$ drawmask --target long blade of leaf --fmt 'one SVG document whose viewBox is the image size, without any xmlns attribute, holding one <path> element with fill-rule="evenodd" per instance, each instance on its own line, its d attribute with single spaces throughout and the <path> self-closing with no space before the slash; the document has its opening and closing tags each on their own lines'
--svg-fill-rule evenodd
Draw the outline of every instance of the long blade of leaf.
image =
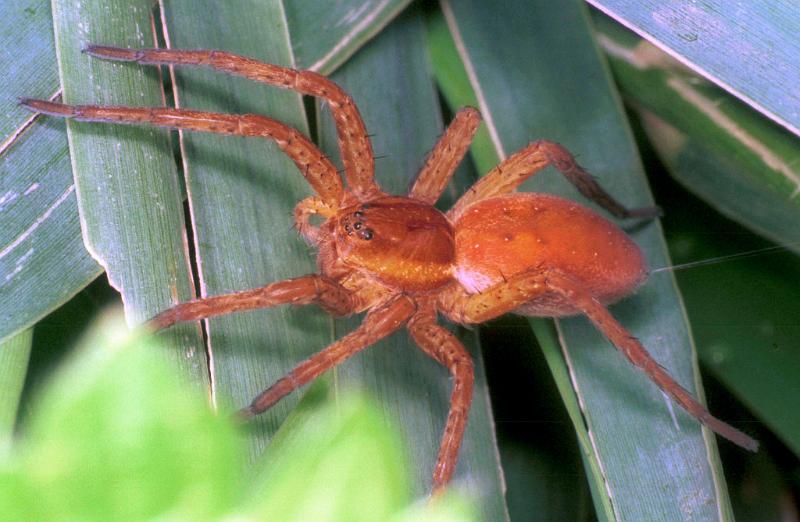
<svg viewBox="0 0 800 522">
<path fill-rule="evenodd" d="M 535 136 L 556 140 L 571 149 L 614 195 L 629 206 L 645 205 L 651 200 L 628 129 L 588 31 L 585 14 L 578 3 L 531 6 L 522 1 L 489 6 L 478 2 L 462 1 L 442 4 L 492 137 L 496 153 L 501 157 L 523 146 Z M 729 519 L 730 511 L 714 443 L 688 415 L 673 406 L 646 377 L 632 368 L 583 318 L 559 321 L 559 333 L 570 374 L 586 419 L 591 450 L 586 457 L 595 461 L 588 478 L 597 482 L 593 490 L 605 498 L 596 499 L 599 517 L 629 520 L 666 520 L 685 517 L 688 510 L 707 519 Z M 699 389 L 693 351 L 680 300 L 672 278 L 663 274 L 654 278 L 634 296 L 612 308 L 615 316 L 633 332 L 678 381 L 691 390 Z M 631 234 L 654 265 L 668 261 L 657 222 L 643 226 Z M 581 199 L 561 178 L 542 174 L 525 186 Z M 492 165 L 479 165 L 483 172 Z M 484 150 L 478 158 L 490 157 Z"/>
<path fill-rule="evenodd" d="M 600 35 L 599 40 L 609 59 L 617 82 L 626 98 L 643 116 L 643 122 L 654 146 L 677 180 L 722 213 L 780 244 L 800 254 L 800 179 L 800 139 L 688 69 L 648 42 L 640 39 L 603 15 L 596 13 L 594 20 Z"/>
<path fill-rule="evenodd" d="M 800 134 L 800 112 L 796 111 L 800 100 L 796 87 L 800 81 L 800 43 L 796 37 L 800 29 L 800 19 L 796 15 L 797 6 L 790 2 L 773 1 L 740 3 L 735 6 L 721 0 L 711 0 L 698 4 L 676 0 L 633 2 L 622 0 L 588 0 L 596 7 L 675 57 L 721 87 L 725 89 L 796 134 Z"/>
<path fill-rule="evenodd" d="M 341 65 L 367 41 L 376 34 L 410 3 L 410 0 L 350 0 L 330 2 L 320 2 L 316 0 L 292 0 L 285 3 L 286 16 L 292 39 L 292 47 L 297 67 L 328 74 Z"/>
<path fill-rule="evenodd" d="M 33 114 L 18 105 L 18 96 L 50 98 L 60 92 L 53 42 L 50 3 L 45 0 L 32 0 L 27 2 L 1 2 L 3 14 L 0 18 L 0 46 L 11 51 L 0 54 L 0 139 L 0 219 L 3 224 L 0 228 L 0 341 L 20 332 L 70 298 L 100 273 L 100 267 L 86 252 L 82 239 L 63 123 L 35 121 Z"/>
<path fill-rule="evenodd" d="M 370 130 L 377 159 L 378 181 L 386 191 L 403 194 L 442 129 L 440 114 L 425 53 L 424 28 L 418 11 L 411 11 L 398 19 L 333 75 L 334 79 L 353 95 Z M 450 380 L 446 370 L 420 352 L 403 332 L 385 340 L 346 363 L 337 371 L 336 385 L 343 389 L 352 387 L 367 388 L 380 403 L 389 418 L 400 420 L 399 428 L 410 445 L 416 470 L 413 488 L 416 495 L 425 495 L 430 487 L 430 478 L 449 404 Z M 485 520 L 507 520 L 493 426 L 479 347 L 474 336 L 459 329 L 458 335 L 470 349 L 476 364 L 476 388 L 468 429 L 455 478 L 455 486 L 463 488 L 480 503 L 480 509 Z M 330 119 L 325 114 L 320 127 L 323 150 L 335 157 L 336 138 Z M 342 333 L 352 328 L 356 321 L 344 321 L 336 324 Z"/>
<path fill-rule="evenodd" d="M 201 295 L 214 295 L 261 286 L 275 281 L 316 271 L 308 248 L 292 227 L 292 206 L 312 192 L 292 162 L 272 143 L 262 139 L 225 137 L 209 134 L 183 133 L 182 147 L 197 253 Z M 209 322 L 209 349 L 215 393 L 225 405 L 241 407 L 306 357 L 324 347 L 332 339 L 332 323 L 321 310 L 281 308 L 215 318 Z M 222 49 L 267 62 L 291 66 L 293 62 L 287 28 L 280 3 L 271 2 L 245 7 L 235 2 L 165 1 L 164 5 L 165 33 L 174 48 L 205 48 Z M 300 94 L 205 69 L 175 68 L 176 90 L 180 106 L 223 112 L 264 114 L 308 133 Z M 252 423 L 251 457 L 255 458 L 297 399 L 294 393 Z"/>
<path fill-rule="evenodd" d="M 106 270 L 110 283 L 121 292 L 129 323 L 137 323 L 176 303 L 193 297 L 180 192 L 168 132 L 160 129 L 68 122 L 67 132 L 85 243 L 92 255 Z M 57 0 L 53 4 L 56 47 L 64 101 L 75 104 L 134 105 L 156 106 L 164 103 L 157 69 L 95 60 L 80 51 L 91 42 L 133 47 L 153 46 L 154 40 L 150 1 Z M 205 382 L 207 373 L 203 344 L 199 329 L 193 325 L 181 325 L 164 335 L 174 347 L 168 355 L 177 360 L 189 378 L 198 383 Z"/>
<path fill-rule="evenodd" d="M 13 436 L 19 406 L 19 402 L 25 380 L 32 343 L 33 335 L 33 329 L 28 329 L 0 343 L 0 390 L 3 390 L 0 394 L 0 456 L 7 449 Z"/>
</svg>

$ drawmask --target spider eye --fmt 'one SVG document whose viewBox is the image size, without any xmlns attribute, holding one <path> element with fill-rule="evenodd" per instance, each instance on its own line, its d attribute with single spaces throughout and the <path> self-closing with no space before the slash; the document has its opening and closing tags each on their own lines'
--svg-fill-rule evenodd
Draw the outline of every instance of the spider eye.
<svg viewBox="0 0 800 522">
<path fill-rule="evenodd" d="M 366 240 L 370 240 L 372 239 L 374 234 L 373 233 L 372 229 L 369 228 L 365 228 L 359 232 L 359 236 L 363 239 Z"/>
</svg>

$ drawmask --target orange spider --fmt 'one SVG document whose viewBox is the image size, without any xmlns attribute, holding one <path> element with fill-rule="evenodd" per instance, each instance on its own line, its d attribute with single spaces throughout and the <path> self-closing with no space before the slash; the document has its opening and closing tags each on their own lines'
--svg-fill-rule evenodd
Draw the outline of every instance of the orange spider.
<svg viewBox="0 0 800 522">
<path fill-rule="evenodd" d="M 182 109 L 78 106 L 26 99 L 20 102 L 31 110 L 81 121 L 148 124 L 171 128 L 270 138 L 291 158 L 316 193 L 297 204 L 293 217 L 301 234 L 318 248 L 318 273 L 239 292 L 193 300 L 164 311 L 149 322 L 155 328 L 227 313 L 286 304 L 316 304 L 333 314 L 342 316 L 367 311 L 359 328 L 304 361 L 253 400 L 241 413 L 248 418 L 266 410 L 287 394 L 405 325 L 420 349 L 450 370 L 453 380 L 451 404 L 433 475 L 433 491 L 441 491 L 453 476 L 472 398 L 473 364 L 467 351 L 450 331 L 436 323 L 438 313 L 459 324 L 480 323 L 509 312 L 533 316 L 559 317 L 583 313 L 633 363 L 701 423 L 738 445 L 755 451 L 758 442 L 714 417 L 649 355 L 643 346 L 606 310 L 606 305 L 631 293 L 648 275 L 642 252 L 616 225 L 577 203 L 550 195 L 513 192 L 524 181 L 549 164 L 554 166 L 585 195 L 619 218 L 655 216 L 657 208 L 626 209 L 605 192 L 561 145 L 545 141 L 533 142 L 501 163 L 468 190 L 446 214 L 433 207 L 467 150 L 481 119 L 477 109 L 462 108 L 435 146 L 406 196 L 389 196 L 375 183 L 373 154 L 365 126 L 352 99 L 339 86 L 319 74 L 267 64 L 225 52 L 119 48 L 90 46 L 84 51 L 97 58 L 160 65 L 201 65 L 324 99 L 330 107 L 336 126 L 347 188 L 330 160 L 304 135 L 281 122 L 259 115 L 232 115 Z M 317 227 L 309 219 L 316 214 L 326 219 Z"/>
</svg>

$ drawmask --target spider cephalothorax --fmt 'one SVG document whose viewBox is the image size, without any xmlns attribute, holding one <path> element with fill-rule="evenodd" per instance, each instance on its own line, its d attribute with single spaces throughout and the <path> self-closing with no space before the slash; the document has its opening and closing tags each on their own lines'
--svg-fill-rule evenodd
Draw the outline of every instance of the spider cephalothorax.
<svg viewBox="0 0 800 522">
<path fill-rule="evenodd" d="M 306 136 L 276 120 L 256 115 L 234 115 L 168 108 L 73 106 L 38 100 L 22 100 L 23 105 L 40 112 L 85 121 L 150 124 L 179 129 L 271 138 L 294 162 L 317 194 L 302 201 L 295 208 L 295 222 L 302 235 L 317 247 L 320 272 L 236 293 L 197 299 L 162 312 L 149 323 L 156 328 L 227 313 L 282 304 L 317 304 L 336 316 L 368 311 L 360 327 L 300 364 L 253 400 L 242 412 L 247 417 L 263 412 L 285 395 L 403 326 L 424 352 L 448 368 L 453 378 L 451 406 L 433 476 L 433 490 L 441 490 L 453 475 L 472 397 L 473 366 L 468 353 L 454 335 L 436 322 L 439 313 L 458 323 L 479 323 L 509 312 L 552 317 L 582 313 L 634 364 L 699 421 L 722 436 L 750 450 L 758 448 L 755 440 L 717 419 L 674 380 L 604 306 L 632 292 L 644 279 L 647 271 L 641 251 L 618 227 L 587 208 L 551 195 L 514 193 L 520 184 L 547 165 L 553 165 L 585 195 L 619 218 L 655 216 L 655 208 L 628 210 L 607 194 L 564 148 L 552 142 L 536 141 L 506 159 L 469 189 L 446 214 L 432 207 L 465 154 L 481 119 L 477 109 L 462 109 L 433 149 L 406 196 L 386 196 L 374 181 L 374 159 L 365 126 L 351 98 L 336 84 L 316 73 L 285 68 L 218 51 L 140 50 L 92 46 L 85 51 L 96 57 L 149 64 L 202 65 L 324 99 L 329 105 L 336 124 L 347 189 L 331 161 Z M 325 219 L 318 227 L 310 222 L 315 214 Z"/>
</svg>

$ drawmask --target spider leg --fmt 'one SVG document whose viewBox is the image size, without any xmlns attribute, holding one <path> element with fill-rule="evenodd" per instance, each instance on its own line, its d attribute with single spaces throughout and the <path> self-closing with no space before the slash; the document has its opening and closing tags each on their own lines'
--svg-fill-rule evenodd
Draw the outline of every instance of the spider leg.
<svg viewBox="0 0 800 522">
<path fill-rule="evenodd" d="M 596 300 L 575 281 L 555 270 L 548 273 L 546 285 L 549 289 L 560 294 L 580 309 L 607 338 L 611 343 L 627 357 L 629 361 L 646 373 L 652 381 L 701 423 L 721 436 L 742 447 L 751 451 L 757 451 L 758 442 L 724 422 L 712 416 L 710 412 L 672 378 L 662 366 L 658 364 L 635 337 L 618 322 L 601 303 Z"/>
<path fill-rule="evenodd" d="M 316 303 L 326 310 L 336 315 L 347 315 L 354 311 L 354 301 L 352 293 L 334 281 L 324 276 L 313 274 L 270 284 L 259 288 L 198 299 L 179 304 L 162 312 L 147 322 L 145 326 L 152 330 L 162 329 L 179 322 L 196 320 L 241 311 L 272 307 L 281 304 L 303 305 Z"/>
<path fill-rule="evenodd" d="M 541 269 L 532 269 L 513 276 L 478 293 L 469 294 L 461 285 L 453 285 L 438 296 L 437 308 L 453 321 L 464 324 L 475 324 L 484 322 L 514 310 L 534 299 L 550 291 L 546 284 L 548 271 Z"/>
<path fill-rule="evenodd" d="M 465 107 L 458 111 L 453 120 L 428 156 L 424 165 L 418 174 L 407 196 L 430 204 L 434 204 L 448 183 L 467 151 L 481 120 L 479 111 L 471 107 Z"/>
<path fill-rule="evenodd" d="M 448 415 L 433 475 L 432 486 L 433 494 L 441 492 L 451 479 L 454 474 L 472 400 L 474 379 L 473 363 L 469 354 L 459 340 L 449 331 L 436 323 L 435 310 L 431 307 L 415 314 L 408 325 L 408 329 L 416 344 L 428 355 L 447 368 L 453 377 L 453 384 Z"/>
<path fill-rule="evenodd" d="M 374 180 L 374 158 L 371 144 L 362 118 L 352 98 L 340 87 L 329 79 L 315 72 L 288 68 L 262 62 L 227 52 L 207 50 L 135 49 L 90 45 L 84 51 L 92 56 L 112 60 L 161 65 L 201 65 L 257 81 L 296 91 L 302 94 L 318 97 L 326 101 L 330 107 L 335 123 L 346 176 L 350 188 L 361 201 L 382 193 Z"/>
<path fill-rule="evenodd" d="M 380 307 L 369 312 L 357 329 L 299 364 L 286 375 L 255 398 L 250 405 L 239 412 L 241 417 L 248 418 L 263 412 L 272 406 L 287 394 L 314 379 L 329 369 L 341 363 L 348 358 L 392 333 L 405 324 L 417 309 L 415 303 L 406 296 L 398 295 Z"/>
<path fill-rule="evenodd" d="M 278 121 L 259 115 L 236 115 L 171 108 L 153 108 L 107 107 L 87 105 L 73 106 L 41 100 L 24 99 L 19 102 L 28 108 L 45 114 L 73 119 L 77 121 L 104 122 L 123 124 L 147 124 L 169 128 L 272 139 L 295 164 L 311 186 L 328 206 L 338 207 L 343 195 L 342 182 L 333 164 L 311 141 L 298 131 Z"/>
<path fill-rule="evenodd" d="M 523 182 L 548 165 L 552 165 L 558 170 L 586 197 L 596 202 L 614 216 L 620 218 L 638 217 L 649 218 L 659 215 L 660 211 L 657 207 L 645 207 L 633 209 L 627 209 L 604 190 L 594 178 L 577 163 L 572 155 L 567 149 L 556 143 L 547 141 L 536 141 L 510 156 L 478 181 L 459 199 L 448 213 L 448 217 L 455 219 L 471 204 L 484 199 L 513 191 Z"/>
</svg>

